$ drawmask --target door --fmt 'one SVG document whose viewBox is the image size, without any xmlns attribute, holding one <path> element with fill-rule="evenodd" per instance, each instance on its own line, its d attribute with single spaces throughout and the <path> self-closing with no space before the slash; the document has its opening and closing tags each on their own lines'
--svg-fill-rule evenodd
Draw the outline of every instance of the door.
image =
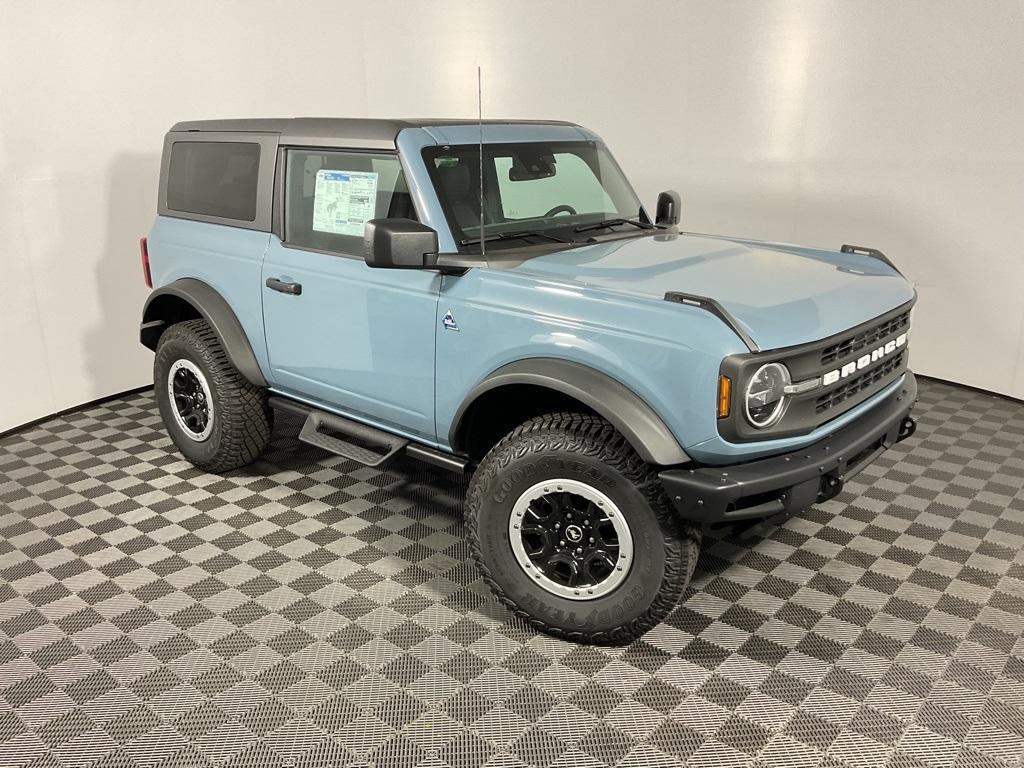
<svg viewBox="0 0 1024 768">
<path fill-rule="evenodd" d="M 416 217 L 397 153 L 290 149 L 285 151 L 283 241 L 272 235 L 263 268 L 263 312 L 270 367 L 275 390 L 319 402 L 331 408 L 414 437 L 434 442 L 434 350 L 440 275 L 434 271 L 373 269 L 362 260 L 364 221 L 382 217 Z"/>
</svg>

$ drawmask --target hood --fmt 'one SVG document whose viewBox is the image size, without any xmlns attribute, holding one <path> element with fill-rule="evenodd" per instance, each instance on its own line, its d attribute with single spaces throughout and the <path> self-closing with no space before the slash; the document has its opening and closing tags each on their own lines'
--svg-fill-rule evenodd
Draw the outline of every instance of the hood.
<svg viewBox="0 0 1024 768">
<path fill-rule="evenodd" d="M 660 300 L 671 290 L 717 300 L 738 322 L 762 351 L 823 339 L 865 322 L 910 301 L 915 295 L 912 286 L 893 268 L 873 257 L 771 243 L 682 234 L 668 234 L 618 239 L 530 258 L 513 267 L 515 272 Z"/>
</svg>

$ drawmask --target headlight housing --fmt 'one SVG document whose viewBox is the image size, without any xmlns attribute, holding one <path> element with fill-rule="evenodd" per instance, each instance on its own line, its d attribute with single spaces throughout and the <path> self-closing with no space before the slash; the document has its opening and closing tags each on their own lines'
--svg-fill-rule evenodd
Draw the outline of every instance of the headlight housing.
<svg viewBox="0 0 1024 768">
<path fill-rule="evenodd" d="M 786 389 L 791 383 L 791 377 L 787 368 L 779 363 L 769 363 L 759 367 L 748 382 L 744 394 L 744 414 L 749 423 L 759 429 L 767 428 L 777 423 L 783 416 L 787 403 Z"/>
</svg>

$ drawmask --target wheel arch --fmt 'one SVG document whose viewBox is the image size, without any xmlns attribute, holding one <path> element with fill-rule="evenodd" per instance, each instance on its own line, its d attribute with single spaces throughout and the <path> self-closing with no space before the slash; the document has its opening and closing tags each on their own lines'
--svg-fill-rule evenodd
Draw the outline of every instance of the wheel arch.
<svg viewBox="0 0 1024 768">
<path fill-rule="evenodd" d="M 204 319 L 210 326 L 218 338 L 232 364 L 246 380 L 257 386 L 264 387 L 268 385 L 240 321 L 226 300 L 211 285 L 194 278 L 182 278 L 157 289 L 149 296 L 143 310 L 143 318 L 140 328 L 140 342 L 149 349 L 155 350 L 160 337 L 169 326 L 188 319 Z"/>
<path fill-rule="evenodd" d="M 509 363 L 494 371 L 472 389 L 455 412 L 449 434 L 449 442 L 454 451 L 479 459 L 482 445 L 487 445 L 483 452 L 510 430 L 527 419 L 549 410 L 570 410 L 574 407 L 603 417 L 619 431 L 646 462 L 661 466 L 679 465 L 690 460 L 676 438 L 662 420 L 646 402 L 629 388 L 606 374 L 576 362 L 554 358 L 532 358 Z"/>
</svg>

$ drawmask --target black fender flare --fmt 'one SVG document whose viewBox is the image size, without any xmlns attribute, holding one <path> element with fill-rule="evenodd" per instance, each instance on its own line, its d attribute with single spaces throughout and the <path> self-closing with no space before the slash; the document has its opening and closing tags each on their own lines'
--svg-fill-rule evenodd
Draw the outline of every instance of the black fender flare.
<svg viewBox="0 0 1024 768">
<path fill-rule="evenodd" d="M 505 385 L 518 384 L 534 385 L 557 391 L 576 399 L 610 422 L 626 439 L 644 460 L 654 465 L 671 466 L 691 461 L 676 438 L 655 411 L 640 397 L 620 382 L 605 374 L 592 368 L 572 361 L 555 358 L 530 358 L 513 362 L 498 368 L 473 388 L 460 405 L 455 414 L 449 436 L 450 444 L 455 447 L 462 419 L 474 401 L 486 392 Z"/>
<path fill-rule="evenodd" d="M 243 327 L 227 301 L 213 287 L 195 278 L 182 278 L 154 290 L 147 299 L 143 312 L 143 320 L 140 327 L 140 341 L 146 347 L 155 350 L 159 337 L 172 319 L 163 309 L 168 306 L 168 296 L 183 301 L 192 307 L 198 315 L 208 322 L 220 341 L 231 363 L 252 384 L 262 387 L 268 386 Z"/>
</svg>

